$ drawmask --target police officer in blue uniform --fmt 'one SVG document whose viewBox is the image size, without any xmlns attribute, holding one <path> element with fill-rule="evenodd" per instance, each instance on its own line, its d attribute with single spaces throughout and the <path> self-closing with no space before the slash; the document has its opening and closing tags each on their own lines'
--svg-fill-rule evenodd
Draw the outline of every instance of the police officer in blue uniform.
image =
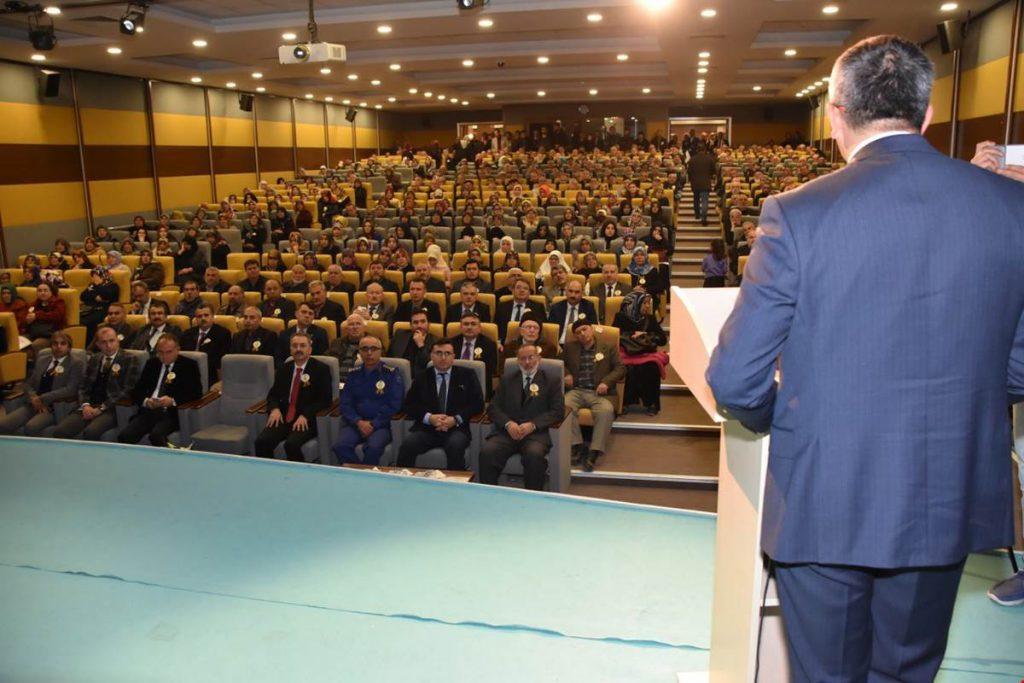
<svg viewBox="0 0 1024 683">
<path fill-rule="evenodd" d="M 401 372 L 381 362 L 383 348 L 380 339 L 371 335 L 366 335 L 360 340 L 359 349 L 362 365 L 350 370 L 340 395 L 340 411 L 344 421 L 337 441 L 332 446 L 333 451 L 341 464 L 352 463 L 377 464 L 391 439 L 391 417 L 400 410 L 405 394 L 404 382 Z M 359 459 L 355 450 L 358 444 L 363 444 L 363 460 Z"/>
</svg>

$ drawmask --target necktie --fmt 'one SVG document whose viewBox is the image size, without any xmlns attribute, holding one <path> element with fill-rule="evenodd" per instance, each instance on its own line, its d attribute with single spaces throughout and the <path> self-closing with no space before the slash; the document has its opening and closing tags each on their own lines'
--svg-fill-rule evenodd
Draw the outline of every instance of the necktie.
<svg viewBox="0 0 1024 683">
<path fill-rule="evenodd" d="M 569 325 L 576 321 L 577 314 L 577 305 L 570 305 L 569 321 Z"/>
<path fill-rule="evenodd" d="M 521 317 L 522 309 L 522 304 L 516 303 L 515 310 L 513 316 L 513 322 L 519 322 Z"/>
<path fill-rule="evenodd" d="M 206 332 L 200 328 L 199 334 L 197 340 L 196 349 L 197 351 L 201 350 L 202 345 L 205 337 Z"/>
<path fill-rule="evenodd" d="M 40 382 L 38 394 L 43 394 L 48 393 L 52 390 L 54 379 L 54 370 L 59 364 L 56 359 L 54 359 L 44 374 Z"/>
<path fill-rule="evenodd" d="M 613 285 L 606 285 L 606 297 L 612 297 L 613 295 Z"/>
<path fill-rule="evenodd" d="M 529 388 L 531 383 L 532 377 L 530 376 L 524 376 L 524 381 L 522 391 L 522 402 L 525 403 L 529 395 Z"/>
<path fill-rule="evenodd" d="M 445 412 L 446 410 L 448 392 L 447 381 L 447 372 L 443 373 L 440 373 L 440 385 L 438 391 L 438 396 L 439 412 Z"/>
<path fill-rule="evenodd" d="M 101 371 L 102 374 L 109 374 L 112 364 L 112 359 L 109 357 L 104 357 L 104 360 Z"/>
<path fill-rule="evenodd" d="M 472 344 L 468 340 L 464 342 L 463 350 L 461 355 L 461 359 L 466 360 L 472 360 Z"/>
<path fill-rule="evenodd" d="M 171 366 L 167 365 L 164 365 L 160 378 L 159 383 L 157 390 L 157 396 L 160 397 L 166 395 L 166 390 L 165 392 L 167 374 L 171 372 Z"/>
<path fill-rule="evenodd" d="M 289 400 L 289 405 L 285 419 L 285 423 L 291 423 L 296 419 L 297 403 L 301 380 L 302 369 L 297 367 L 293 378 Z"/>
</svg>

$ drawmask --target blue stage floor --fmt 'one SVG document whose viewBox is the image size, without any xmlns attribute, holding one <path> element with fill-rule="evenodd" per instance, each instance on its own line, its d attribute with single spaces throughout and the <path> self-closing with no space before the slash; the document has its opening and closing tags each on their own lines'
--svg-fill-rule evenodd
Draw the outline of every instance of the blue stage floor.
<svg viewBox="0 0 1024 683">
<path fill-rule="evenodd" d="M 4 438 L 0 446 L 0 680 L 23 681 L 478 681 L 675 681 L 675 672 L 705 669 L 709 644 L 714 518 L 704 515 L 470 485 L 404 479 L 373 473 L 149 448 Z M 1005 559 L 974 557 L 964 580 L 942 681 L 1020 681 L 1024 676 L 1024 609 L 999 609 L 983 596 L 989 585 L 1008 571 Z"/>
</svg>

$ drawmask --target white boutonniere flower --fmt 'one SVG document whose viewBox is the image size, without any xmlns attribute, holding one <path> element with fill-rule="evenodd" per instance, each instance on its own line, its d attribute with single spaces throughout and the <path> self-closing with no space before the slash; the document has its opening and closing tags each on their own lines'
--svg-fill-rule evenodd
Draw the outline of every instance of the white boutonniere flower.
<svg viewBox="0 0 1024 683">
<path fill-rule="evenodd" d="M 202 345 L 204 345 L 208 344 L 212 341 L 209 337 L 205 338 Z"/>
<path fill-rule="evenodd" d="M 275 316 L 279 316 L 281 313 L 281 309 L 279 308 L 275 308 L 273 314 Z"/>
<path fill-rule="evenodd" d="M 169 384 L 174 382 L 176 375 L 173 371 L 166 373 L 165 379 L 165 383 Z"/>
<path fill-rule="evenodd" d="M 300 377 L 301 382 L 304 387 L 308 387 L 310 384 L 310 375 L 307 373 L 303 373 Z"/>
<path fill-rule="evenodd" d="M 123 342 L 124 340 L 124 335 L 119 333 L 118 335 L 117 333 L 117 338 L 118 340 Z"/>
<path fill-rule="evenodd" d="M 386 386 L 384 380 L 378 380 L 375 386 L 377 394 L 383 394 Z"/>
<path fill-rule="evenodd" d="M 579 320 L 585 320 L 586 318 L 586 314 L 584 313 L 580 313 L 577 318 Z"/>
<path fill-rule="evenodd" d="M 110 370 L 112 374 L 116 376 L 120 374 L 121 368 L 120 364 L 116 363 L 115 363 L 111 366 Z"/>
<path fill-rule="evenodd" d="M 258 351 L 260 349 L 261 345 L 261 341 L 259 340 L 255 340 L 252 344 L 252 348 L 254 351 Z"/>
<path fill-rule="evenodd" d="M 598 352 L 595 356 L 595 361 L 598 362 L 602 361 L 605 357 L 603 353 L 602 352 Z"/>
<path fill-rule="evenodd" d="M 477 346 L 474 350 L 474 357 L 478 358 L 482 356 L 483 350 L 482 352 L 482 348 L 478 347 Z"/>
<path fill-rule="evenodd" d="M 55 375 L 60 375 L 64 374 L 64 368 L 62 365 L 58 365 L 53 369 L 52 374 Z"/>
<path fill-rule="evenodd" d="M 531 397 L 537 397 L 539 394 L 539 386 L 535 383 L 531 383 L 529 389 Z"/>
</svg>

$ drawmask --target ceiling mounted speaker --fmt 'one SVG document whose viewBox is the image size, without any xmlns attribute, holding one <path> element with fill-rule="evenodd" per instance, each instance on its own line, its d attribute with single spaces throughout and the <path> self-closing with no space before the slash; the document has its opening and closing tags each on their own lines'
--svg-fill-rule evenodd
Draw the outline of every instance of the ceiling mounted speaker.
<svg viewBox="0 0 1024 683">
<path fill-rule="evenodd" d="M 346 110 L 345 114 L 345 118 L 348 122 L 352 122 L 356 119 L 357 113 L 358 113 L 356 109 L 350 107 Z"/>
<path fill-rule="evenodd" d="M 53 98 L 59 96 L 61 77 L 61 73 L 52 71 L 42 71 L 40 74 L 40 95 L 44 98 Z"/>
<path fill-rule="evenodd" d="M 253 111 L 254 96 L 250 94 L 240 93 L 238 97 L 239 101 L 239 107 L 241 111 L 249 112 Z"/>
<path fill-rule="evenodd" d="M 957 50 L 961 49 L 963 33 L 962 21 L 950 19 L 943 22 L 937 25 L 937 32 L 941 50 L 943 54 L 949 54 Z"/>
</svg>

